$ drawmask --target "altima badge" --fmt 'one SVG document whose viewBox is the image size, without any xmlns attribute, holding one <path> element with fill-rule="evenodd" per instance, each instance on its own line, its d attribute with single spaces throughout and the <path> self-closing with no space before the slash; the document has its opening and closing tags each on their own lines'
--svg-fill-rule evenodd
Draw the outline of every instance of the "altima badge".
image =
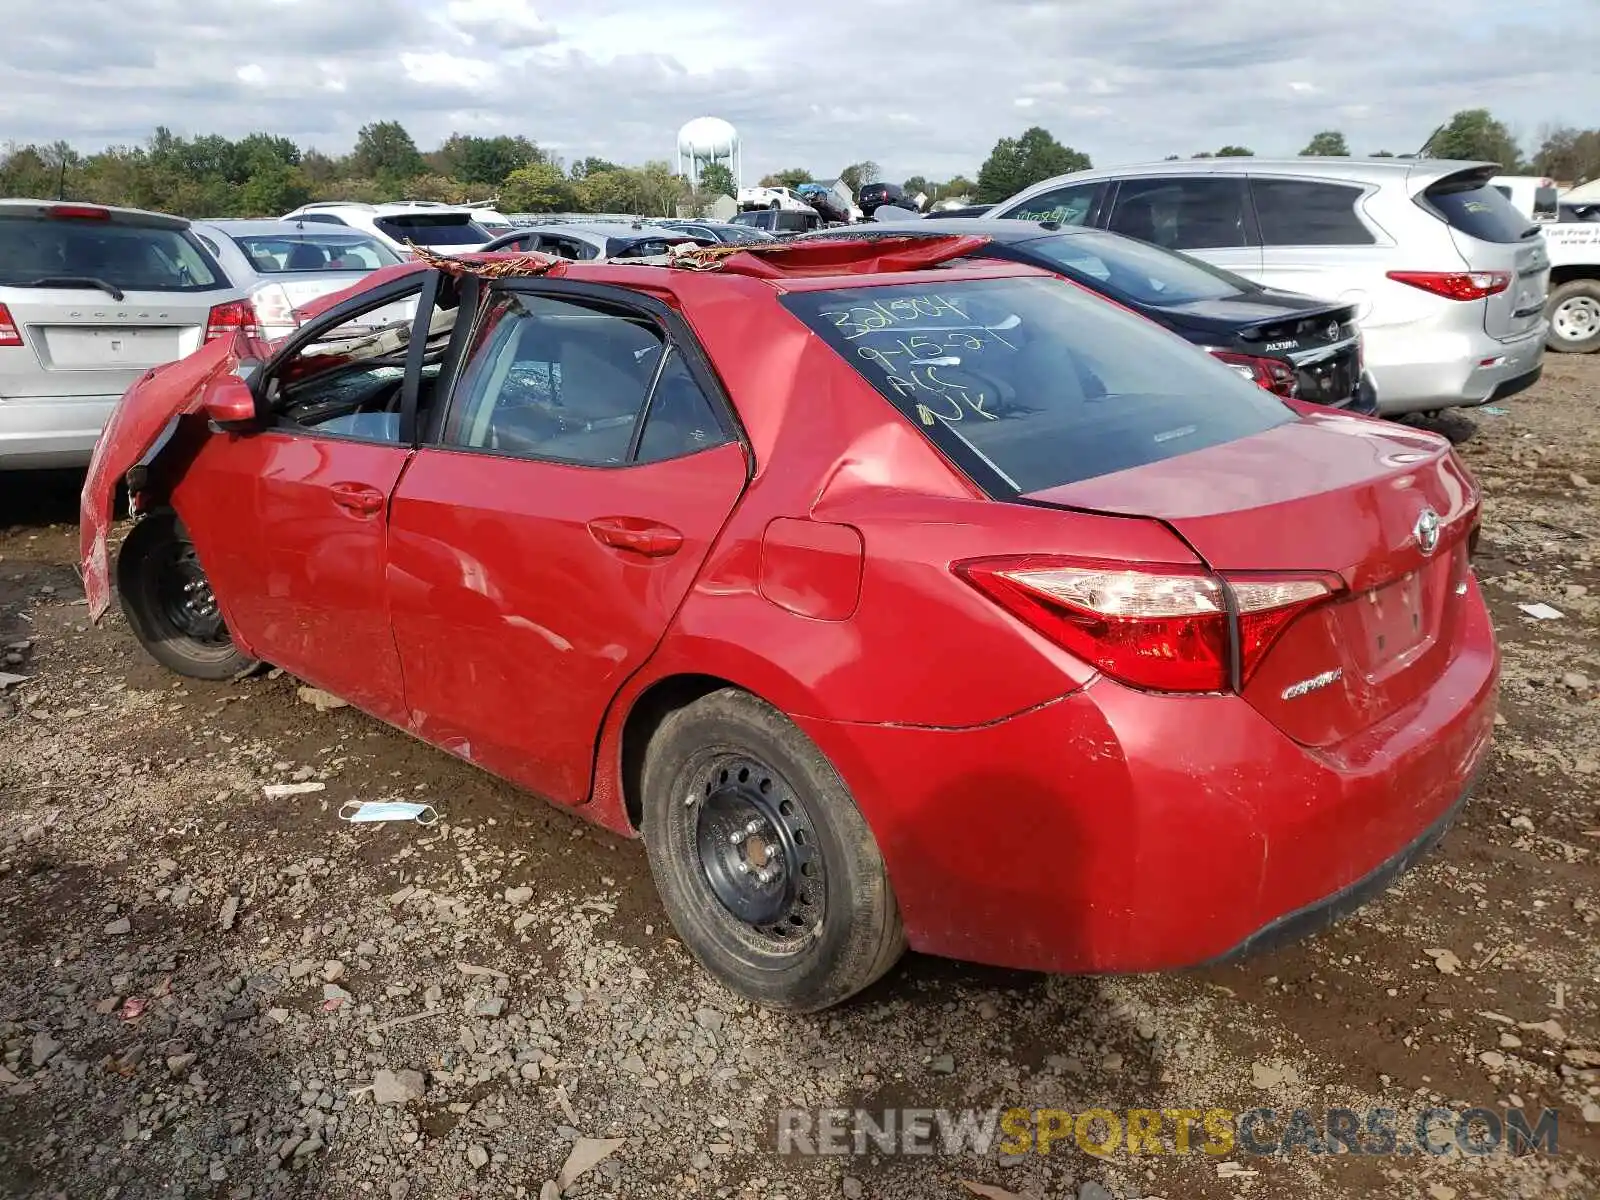
<svg viewBox="0 0 1600 1200">
<path fill-rule="evenodd" d="M 1414 531 L 1419 548 L 1424 555 L 1431 555 L 1437 548 L 1440 538 L 1440 519 L 1437 513 L 1430 508 L 1425 508 L 1418 517 Z"/>
<path fill-rule="evenodd" d="M 1284 689 L 1281 694 L 1282 700 L 1292 700 L 1332 684 L 1342 677 L 1342 668 L 1334 668 L 1291 685 Z"/>
</svg>

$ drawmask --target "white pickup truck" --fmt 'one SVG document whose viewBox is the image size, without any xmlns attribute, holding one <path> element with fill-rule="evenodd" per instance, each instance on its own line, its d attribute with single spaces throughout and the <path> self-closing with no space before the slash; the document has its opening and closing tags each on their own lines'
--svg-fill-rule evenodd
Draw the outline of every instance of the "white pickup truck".
<svg viewBox="0 0 1600 1200">
<path fill-rule="evenodd" d="M 1600 351 L 1600 220 L 1570 218 L 1595 215 L 1586 205 L 1583 209 L 1561 204 L 1553 179 L 1529 176 L 1500 176 L 1489 181 L 1542 229 L 1551 263 L 1550 290 L 1545 313 L 1550 325 L 1546 346 L 1556 352 L 1589 353 Z"/>
</svg>

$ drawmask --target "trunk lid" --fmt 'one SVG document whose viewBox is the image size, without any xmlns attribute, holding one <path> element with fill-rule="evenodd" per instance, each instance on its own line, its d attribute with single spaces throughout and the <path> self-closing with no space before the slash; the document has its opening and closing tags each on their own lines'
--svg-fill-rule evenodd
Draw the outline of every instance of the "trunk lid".
<svg viewBox="0 0 1600 1200">
<path fill-rule="evenodd" d="M 1468 572 L 1468 540 L 1477 519 L 1479 491 L 1444 439 L 1336 414 L 1316 415 L 1259 434 L 1160 462 L 1033 493 L 1028 499 L 1075 508 L 1157 518 L 1173 528 L 1213 570 L 1225 575 L 1313 573 L 1337 575 L 1345 590 L 1301 615 L 1278 638 L 1244 688 L 1245 699 L 1302 745 L 1326 746 L 1360 732 L 1421 696 L 1438 678 L 1451 658 Z M 1423 513 L 1432 511 L 1438 523 L 1431 531 Z"/>
<path fill-rule="evenodd" d="M 1421 196 L 1423 204 L 1448 225 L 1453 244 L 1471 272 L 1502 272 L 1509 285 L 1484 298 L 1484 329 L 1490 336 L 1502 341 L 1516 340 L 1534 331 L 1541 323 L 1549 286 L 1550 258 L 1540 227 L 1518 210 L 1492 183 L 1494 167 L 1478 167 L 1457 172 L 1430 183 Z"/>
</svg>

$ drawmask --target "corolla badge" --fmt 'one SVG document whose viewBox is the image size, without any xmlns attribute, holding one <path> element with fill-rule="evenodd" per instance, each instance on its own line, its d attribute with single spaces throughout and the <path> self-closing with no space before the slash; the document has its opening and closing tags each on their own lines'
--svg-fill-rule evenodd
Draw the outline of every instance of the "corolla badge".
<svg viewBox="0 0 1600 1200">
<path fill-rule="evenodd" d="M 1281 696 L 1282 700 L 1293 700 L 1334 683 L 1342 677 L 1342 668 L 1334 668 L 1291 685 L 1282 691 Z"/>
<path fill-rule="evenodd" d="M 1430 508 L 1425 508 L 1418 517 L 1414 530 L 1418 546 L 1424 555 L 1431 555 L 1439 545 L 1441 521 L 1437 513 Z"/>
</svg>

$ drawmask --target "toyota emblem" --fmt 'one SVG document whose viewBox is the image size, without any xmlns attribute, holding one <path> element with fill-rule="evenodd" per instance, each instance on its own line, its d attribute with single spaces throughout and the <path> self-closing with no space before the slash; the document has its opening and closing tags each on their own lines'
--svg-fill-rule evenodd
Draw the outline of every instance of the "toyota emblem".
<svg viewBox="0 0 1600 1200">
<path fill-rule="evenodd" d="M 1425 508 L 1418 517 L 1414 530 L 1418 546 L 1424 555 L 1431 555 L 1436 549 L 1439 543 L 1441 522 L 1437 513 L 1430 508 Z"/>
</svg>

